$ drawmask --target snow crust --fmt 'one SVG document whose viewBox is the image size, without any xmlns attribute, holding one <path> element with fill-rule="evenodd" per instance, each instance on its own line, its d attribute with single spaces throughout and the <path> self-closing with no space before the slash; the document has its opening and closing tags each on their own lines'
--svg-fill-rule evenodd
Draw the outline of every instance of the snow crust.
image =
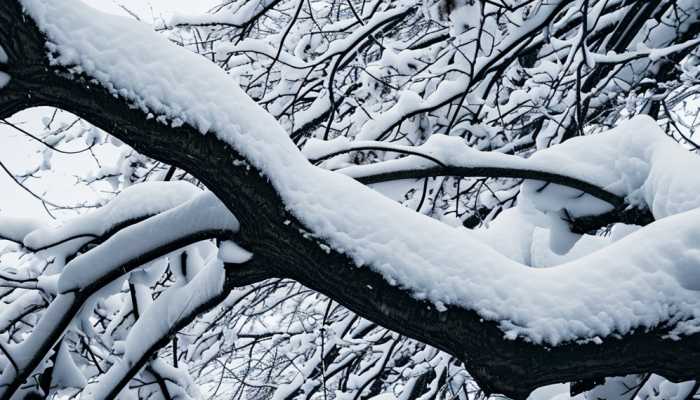
<svg viewBox="0 0 700 400">
<path fill-rule="evenodd" d="M 139 22 L 102 14 L 77 1 L 21 0 L 28 12 L 48 36 L 53 62 L 86 74 L 165 124 L 189 124 L 203 133 L 211 132 L 230 145 L 269 178 L 292 214 L 328 245 L 349 255 L 359 267 L 371 268 L 389 281 L 410 291 L 418 299 L 473 309 L 486 319 L 498 321 L 506 337 L 553 345 L 572 340 L 600 337 L 654 327 L 671 320 L 676 326 L 672 336 L 700 331 L 700 250 L 700 210 L 693 209 L 697 191 L 681 186 L 683 174 L 691 174 L 696 163 L 679 147 L 673 147 L 649 119 L 638 118 L 615 133 L 579 139 L 577 149 L 592 148 L 585 154 L 576 154 L 568 143 L 534 158 L 541 163 L 558 163 L 561 172 L 584 175 L 628 197 L 650 205 L 656 217 L 666 217 L 589 256 L 553 268 L 533 269 L 504 256 L 467 231 L 454 229 L 398 205 L 348 177 L 311 166 L 272 116 L 265 112 L 215 65 L 174 45 Z M 566 201 L 567 209 L 573 197 L 564 192 L 557 196 L 537 199 L 535 185 L 525 192 L 535 197 L 533 204 L 538 209 L 555 212 Z M 63 291 L 78 287 L 86 281 L 69 270 L 58 284 Z M 586 202 L 573 207 L 582 213 L 597 208 Z M 183 71 L 187 71 L 188 79 L 181 79 Z"/>
</svg>

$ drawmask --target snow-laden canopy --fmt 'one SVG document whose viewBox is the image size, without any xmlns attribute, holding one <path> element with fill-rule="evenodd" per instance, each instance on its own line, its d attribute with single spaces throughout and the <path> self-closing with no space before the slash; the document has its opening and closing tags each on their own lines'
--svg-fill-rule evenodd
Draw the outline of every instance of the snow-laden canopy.
<svg viewBox="0 0 700 400">
<path fill-rule="evenodd" d="M 696 267 L 698 254 L 694 251 L 679 251 L 696 235 L 694 213 L 664 220 L 598 253 L 557 268 L 536 271 L 513 262 L 463 230 L 455 234 L 454 229 L 401 207 L 349 178 L 313 167 L 299 152 L 279 124 L 213 64 L 168 42 L 142 24 L 93 10 L 77 13 L 69 11 L 84 6 L 77 0 L 58 2 L 23 0 L 23 4 L 48 37 L 53 62 L 97 79 L 101 85 L 169 125 L 189 124 L 204 134 L 214 134 L 237 150 L 272 183 L 291 213 L 329 246 L 351 256 L 358 266 L 365 266 L 382 274 L 390 283 L 411 291 L 416 298 L 427 298 L 439 308 L 449 304 L 475 310 L 486 319 L 500 321 L 508 337 L 524 336 L 535 342 L 555 345 L 563 341 L 594 338 L 641 328 L 651 328 L 669 320 L 684 321 L 673 334 L 694 333 L 700 325 L 700 271 Z M 694 208 L 691 188 L 686 188 L 687 179 L 676 174 L 700 163 L 661 132 L 652 120 L 640 118 L 619 127 L 617 132 L 574 140 L 534 157 L 528 165 L 570 176 L 586 177 L 617 194 L 644 198 L 657 218 Z M 448 141 L 429 154 L 444 162 L 507 166 L 524 162 L 513 157 L 456 152 Z M 543 211 L 555 212 L 566 208 L 576 215 L 588 215 L 600 210 L 587 198 L 561 202 L 573 193 L 558 193 L 553 197 L 545 190 L 531 199 Z M 176 86 L 172 84 L 184 69 L 189 78 Z M 591 153 L 581 153 L 580 148 L 591 148 Z M 674 230 L 673 241 L 668 240 L 668 232 Z M 133 44 L 124 50 L 120 43 Z M 681 192 L 670 189 L 683 186 Z"/>
<path fill-rule="evenodd" d="M 72 323 L 90 326 L 89 315 L 99 302 L 135 282 L 154 284 L 163 272 L 165 256 L 176 281 L 155 299 L 140 300 L 131 286 L 134 322 L 117 362 L 85 392 L 100 399 L 115 395 L 142 365 L 170 376 L 178 373 L 144 357 L 201 310 L 225 296 L 235 277 L 246 283 L 275 276 L 292 277 L 327 294 L 339 288 L 328 283 L 347 276 L 346 290 L 367 291 L 366 299 L 353 300 L 347 293 L 337 293 L 339 300 L 362 315 L 384 315 L 392 326 L 402 325 L 401 305 L 381 304 L 381 291 L 405 295 L 406 308 L 433 315 L 436 320 L 449 320 L 449 316 L 475 316 L 476 325 L 463 324 L 474 337 L 479 324 L 493 324 L 508 348 L 522 344 L 547 351 L 592 343 L 600 345 L 648 331 L 664 344 L 696 339 L 700 329 L 700 206 L 698 170 L 700 159 L 669 137 L 649 116 L 636 116 L 605 132 L 577 137 L 527 156 L 476 150 L 462 137 L 434 134 L 419 147 L 385 143 L 377 139 L 407 113 L 441 104 L 466 91 L 491 62 L 480 59 L 471 66 L 470 78 L 443 82 L 430 97 L 404 93 L 395 105 L 363 126 L 355 139 L 309 140 L 301 152 L 282 125 L 215 64 L 175 44 L 138 21 L 104 14 L 77 1 L 20 0 L 25 12 L 45 37 L 46 69 L 60 90 L 29 89 L 38 104 L 53 104 L 67 86 L 69 93 L 92 94 L 105 106 L 98 113 L 76 100 L 65 107 L 115 131 L 114 135 L 137 148 L 154 147 L 153 154 L 185 154 L 183 164 L 212 191 L 201 191 L 186 183 L 169 182 L 136 185 L 99 210 L 54 226 L 14 218 L 0 219 L 0 236 L 52 259 L 48 268 L 23 271 L 26 276 L 1 278 L 24 289 L 35 288 L 53 297 L 46 311 L 24 339 L 2 350 L 6 357 L 1 378 L 7 398 L 39 367 Z M 365 178 L 438 167 L 469 175 L 523 177 L 516 207 L 493 220 L 492 228 L 473 231 L 449 225 L 399 205 L 360 182 Z M 571 221 L 622 210 L 648 210 L 655 222 L 576 252 L 592 238 L 571 231 Z M 399 153 L 406 157 L 329 171 L 312 164 L 367 147 Z M 375 15 L 352 34 L 328 47 L 324 61 L 333 59 L 377 27 L 414 9 L 397 8 Z M 566 2 L 546 2 L 517 28 L 524 33 L 540 29 Z M 533 269 L 535 231 L 547 232 L 547 256 L 561 263 Z M 12 320 L 22 306 L 42 307 L 42 296 L 34 291 L 2 312 L 0 322 Z M 11 93 L 28 78 L 9 69 L 0 71 L 0 91 Z M 228 51 L 275 52 L 261 43 L 246 41 Z M 637 56 L 660 57 L 687 47 L 640 50 Z M 496 45 L 495 53 L 509 53 L 519 35 Z M 449 337 L 437 344 L 448 351 L 465 337 Z M 293 65 L 293 55 L 280 52 L 274 57 Z M 0 64 L 11 64 L 10 55 L 0 50 Z M 194 253 L 194 267 L 177 257 Z M 592 58 L 603 64 L 616 56 L 611 54 Z M 59 345 L 56 359 L 70 365 Z M 514 250 L 511 242 L 523 239 L 525 245 Z M 306 62 L 293 66 L 300 69 L 315 67 Z M 138 304 L 149 305 L 139 315 Z"/>
</svg>

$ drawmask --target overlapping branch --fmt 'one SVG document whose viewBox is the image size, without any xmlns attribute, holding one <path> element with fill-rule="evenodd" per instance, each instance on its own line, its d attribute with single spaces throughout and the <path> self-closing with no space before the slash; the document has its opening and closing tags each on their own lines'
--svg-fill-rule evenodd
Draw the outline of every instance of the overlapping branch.
<svg viewBox="0 0 700 400">
<path fill-rule="evenodd" d="M 700 334 L 690 335 L 675 342 L 665 339 L 670 327 L 664 326 L 607 338 L 601 343 L 567 343 L 551 348 L 518 339 L 506 340 L 496 321 L 484 321 L 476 311 L 454 306 L 438 312 L 428 301 L 417 299 L 404 289 L 392 285 L 379 274 L 367 268 L 358 268 L 348 256 L 328 247 L 288 211 L 279 194 L 261 173 L 247 164 L 244 156 L 212 134 L 202 135 L 188 124 L 172 127 L 151 119 L 84 75 L 71 75 L 63 68 L 49 64 L 44 48 L 45 39 L 16 1 L 5 1 L 0 6 L 0 43 L 9 55 L 6 71 L 13 78 L 0 92 L 0 119 L 32 106 L 54 106 L 70 111 L 112 134 L 142 153 L 187 171 L 205 183 L 240 221 L 240 230 L 235 233 L 236 242 L 254 254 L 250 268 L 235 267 L 231 271 L 231 285 L 251 283 L 273 276 L 293 279 L 328 296 L 361 316 L 445 351 L 465 361 L 471 374 L 486 392 L 524 398 L 536 387 L 550 383 L 624 374 L 654 371 L 674 380 L 699 378 Z M 24 382 L 59 338 L 74 315 L 90 295 L 132 269 L 187 244 L 230 232 L 208 230 L 176 239 L 127 260 L 86 286 L 61 294 L 48 311 L 59 311 L 66 316 L 50 324 L 40 340 L 28 339 L 23 345 L 31 348 L 35 355 L 17 366 L 18 371 L 3 391 L 3 398 L 9 398 Z M 533 176 L 530 171 L 478 171 L 487 174 L 563 182 L 567 178 L 548 175 Z M 582 182 L 574 182 L 582 188 L 608 197 L 604 190 Z M 186 318 L 173 326 L 173 330 L 187 322 Z M 164 344 L 161 338 L 151 350 Z M 189 314 L 188 318 L 202 309 L 204 305 Z"/>
</svg>

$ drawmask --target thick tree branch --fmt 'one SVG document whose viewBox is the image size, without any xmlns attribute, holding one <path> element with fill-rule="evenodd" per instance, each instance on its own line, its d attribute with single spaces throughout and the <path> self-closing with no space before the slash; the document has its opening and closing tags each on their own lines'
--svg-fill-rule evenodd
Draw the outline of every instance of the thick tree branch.
<svg viewBox="0 0 700 400">
<path fill-rule="evenodd" d="M 0 91 L 0 117 L 4 118 L 22 109 L 33 106 L 55 106 L 71 112 L 107 131 L 144 154 L 187 171 L 207 185 L 229 209 L 234 210 L 242 226 L 235 241 L 254 254 L 256 261 L 268 268 L 271 276 L 291 278 L 332 298 L 363 317 L 443 350 L 465 361 L 470 373 L 487 393 L 502 393 L 515 398 L 524 398 L 535 388 L 545 384 L 615 375 L 653 371 L 673 380 L 686 380 L 700 377 L 700 333 L 675 341 L 663 339 L 670 327 L 661 327 L 627 334 L 621 338 L 608 337 L 601 343 L 569 343 L 550 348 L 520 340 L 506 340 L 496 322 L 485 321 L 474 311 L 451 306 L 439 313 L 429 302 L 415 299 L 406 291 L 391 285 L 379 274 L 368 268 L 358 268 L 348 257 L 333 250 L 326 252 L 317 239 L 310 238 L 305 227 L 290 214 L 270 183 L 255 169 L 241 163 L 244 158 L 214 135 L 203 135 L 190 126 L 170 127 L 146 118 L 141 111 L 133 108 L 123 99 L 117 98 L 85 76 L 68 76 L 63 69 L 50 65 L 44 56 L 43 37 L 15 1 L 4 1 L 0 7 L 0 43 L 11 57 L 7 68 L 13 80 Z M 6 396 L 14 391 L 14 387 L 6 389 Z"/>
</svg>

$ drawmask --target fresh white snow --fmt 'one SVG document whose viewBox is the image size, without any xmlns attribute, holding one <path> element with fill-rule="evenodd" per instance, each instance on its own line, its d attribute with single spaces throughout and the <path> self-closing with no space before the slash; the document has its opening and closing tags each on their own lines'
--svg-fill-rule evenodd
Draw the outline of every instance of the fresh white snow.
<svg viewBox="0 0 700 400">
<path fill-rule="evenodd" d="M 116 225 L 157 214 L 186 202 L 202 191 L 186 181 L 165 182 L 153 181 L 129 187 L 124 190 L 109 203 L 93 212 L 87 213 L 65 221 L 57 227 L 35 225 L 33 230 L 24 234 L 23 244 L 31 249 L 42 248 L 75 237 L 82 237 L 88 240 L 101 235 Z M 4 222 L 8 217 L 3 217 L 3 223 L 0 232 L 4 232 L 7 226 Z"/>
<path fill-rule="evenodd" d="M 363 25 L 354 29 L 345 37 L 341 40 L 333 41 L 323 54 L 314 59 L 312 62 L 307 62 L 285 51 L 280 51 L 278 57 L 276 49 L 264 40 L 252 38 L 247 39 L 235 45 L 226 44 L 217 47 L 217 52 L 221 53 L 236 52 L 250 52 L 264 55 L 272 59 L 278 58 L 281 62 L 292 66 L 298 69 L 304 69 L 311 68 L 320 64 L 337 56 L 341 56 L 350 51 L 360 38 L 399 15 L 406 12 L 406 8 L 398 7 L 385 12 L 378 12 Z M 258 3 L 250 3 L 256 5 Z"/>
<path fill-rule="evenodd" d="M 197 233 L 214 230 L 236 232 L 239 227 L 238 221 L 211 192 L 202 192 L 191 200 L 140 223 L 135 224 L 121 230 L 101 245 L 68 263 L 58 281 L 59 292 L 63 293 L 82 289 L 119 268 L 123 268 L 127 262 L 159 247 Z"/>
<path fill-rule="evenodd" d="M 230 212 L 211 192 L 198 190 L 194 185 L 182 182 L 167 188 L 164 183 L 136 185 L 120 194 L 98 214 L 102 218 L 78 217 L 57 228 L 40 228 L 26 235 L 24 242 L 33 237 L 51 242 L 73 236 L 75 232 L 101 232 L 116 224 L 130 221 L 137 217 L 156 215 L 122 229 L 98 246 L 70 261 L 63 270 L 39 280 L 37 286 L 56 296 L 42 315 L 33 331 L 21 342 L 7 349 L 20 369 L 26 366 L 37 348 L 48 339 L 47 335 L 59 327 L 62 318 L 70 317 L 69 311 L 78 301 L 75 293 L 107 276 L 114 275 L 118 278 L 105 285 L 82 306 L 83 312 L 91 312 L 95 303 L 101 296 L 118 291 L 130 271 L 139 279 L 145 279 L 142 269 L 157 268 L 159 263 L 149 263 L 127 267 L 127 262 L 154 251 L 160 247 L 202 232 L 220 231 L 235 232 L 239 227 L 238 221 Z M 174 324 L 184 314 L 221 293 L 224 277 L 222 263 L 216 254 L 201 271 L 193 261 L 189 271 L 195 277 L 185 285 L 171 288 L 154 307 L 147 307 L 146 313 L 157 313 L 160 318 L 148 317 L 147 333 L 152 337 L 164 332 L 155 328 Z M 0 327 L 33 305 L 43 305 L 45 300 L 40 291 L 29 291 L 4 309 L 0 317 Z M 10 382 L 16 372 L 14 368 L 4 368 L 0 377 L 0 384 Z M 243 249 L 235 251 L 229 243 L 229 256 L 235 260 L 246 261 Z M 66 369 L 65 384 L 70 386 L 79 384 L 71 372 Z M 146 334 L 132 332 L 136 337 L 147 338 Z M 142 195 L 150 193 L 154 196 L 149 201 Z M 49 250 L 61 253 L 55 246 Z"/>
<path fill-rule="evenodd" d="M 128 19 L 109 16 L 87 8 L 79 1 L 21 0 L 27 10 L 49 38 L 48 50 L 54 55 L 53 62 L 95 78 L 100 84 L 166 124 L 189 124 L 204 134 L 216 134 L 268 177 L 292 214 L 328 245 L 349 255 L 359 267 L 371 268 L 412 293 L 416 298 L 473 309 L 485 318 L 499 321 L 507 338 L 523 337 L 534 342 L 555 345 L 564 341 L 623 333 L 633 329 L 654 327 L 667 321 L 679 321 L 673 334 L 680 335 L 700 331 L 700 251 L 694 248 L 700 241 L 700 210 L 694 209 L 697 190 L 686 184 L 697 162 L 680 147 L 664 139 L 664 134 L 649 119 L 637 118 L 614 133 L 583 138 L 541 153 L 532 162 L 558 163 L 560 173 L 582 176 L 641 203 L 646 203 L 661 220 L 583 258 L 552 268 L 532 269 L 503 256 L 469 232 L 457 230 L 395 204 L 348 177 L 311 166 L 272 116 L 265 112 L 214 64 L 170 43 L 147 26 Z M 538 212 L 557 213 L 564 207 L 581 214 L 600 210 L 600 204 L 586 200 L 574 201 L 570 192 L 541 195 L 535 183 L 526 183 L 524 195 Z M 58 283 L 62 290 L 80 287 L 87 264 Z M 584 141 L 595 141 L 589 153 L 571 153 L 569 148 Z M 453 87 L 438 91 L 437 97 L 464 89 Z M 376 122 L 373 131 L 390 123 L 389 119 Z"/>
<path fill-rule="evenodd" d="M 19 243 L 23 243 L 24 238 L 30 233 L 45 226 L 47 221 L 31 218 L 8 216 L 4 215 L 0 217 L 0 239 L 8 240 Z"/>
<path fill-rule="evenodd" d="M 244 0 L 239 0 L 216 13 L 209 14 L 189 15 L 176 14 L 172 16 L 170 20 L 166 25 L 172 26 L 181 25 L 215 25 L 219 24 L 224 25 L 242 26 L 251 20 L 259 10 L 268 6 L 274 1 L 270 0 L 265 0 L 257 2 L 252 2 Z"/>
<path fill-rule="evenodd" d="M 130 330 L 124 344 L 124 355 L 96 384 L 88 386 L 85 395 L 87 399 L 105 399 L 108 391 L 120 380 L 124 378 L 135 363 L 153 346 L 170 332 L 181 320 L 186 318 L 204 304 L 222 294 L 225 270 L 222 261 L 215 256 L 210 260 L 205 268 L 195 276 L 193 280 L 185 285 L 172 287 L 158 297 L 145 311 Z"/>
</svg>

